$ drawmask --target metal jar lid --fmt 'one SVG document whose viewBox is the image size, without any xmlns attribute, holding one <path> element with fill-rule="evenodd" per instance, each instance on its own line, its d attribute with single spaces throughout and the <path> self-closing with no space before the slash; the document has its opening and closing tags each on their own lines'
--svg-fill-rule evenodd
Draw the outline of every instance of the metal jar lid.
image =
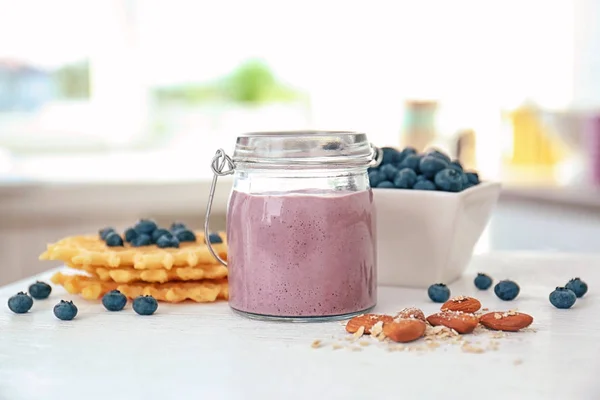
<svg viewBox="0 0 600 400">
<path fill-rule="evenodd" d="M 364 133 L 340 131 L 284 131 L 280 132 L 260 132 L 243 134 L 237 137 L 233 158 L 234 164 L 259 164 L 277 166 L 310 165 L 323 165 L 358 166 L 372 164 L 378 152 L 372 147 Z"/>
</svg>

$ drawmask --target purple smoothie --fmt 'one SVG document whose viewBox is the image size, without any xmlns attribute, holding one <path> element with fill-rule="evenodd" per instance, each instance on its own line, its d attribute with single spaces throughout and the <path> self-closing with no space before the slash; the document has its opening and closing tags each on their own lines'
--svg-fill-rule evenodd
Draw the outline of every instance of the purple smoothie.
<svg viewBox="0 0 600 400">
<path fill-rule="evenodd" d="M 375 215 L 372 191 L 346 192 L 324 195 L 296 194 L 274 195 L 251 195 L 233 190 L 230 198 L 227 221 L 230 306 L 239 311 L 271 316 L 294 317 L 331 316 L 360 312 L 376 305 L 376 270 Z"/>
</svg>

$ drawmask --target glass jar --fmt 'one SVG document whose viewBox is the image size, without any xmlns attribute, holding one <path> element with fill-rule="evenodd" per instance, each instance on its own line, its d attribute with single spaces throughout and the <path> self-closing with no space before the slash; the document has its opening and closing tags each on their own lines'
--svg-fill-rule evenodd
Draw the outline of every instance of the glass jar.
<svg viewBox="0 0 600 400">
<path fill-rule="evenodd" d="M 366 169 L 377 164 L 379 152 L 372 147 L 363 133 L 310 131 L 306 132 L 278 132 L 245 134 L 238 137 L 232 160 L 219 149 L 213 161 L 214 180 L 207 211 L 205 228 L 208 233 L 208 221 L 217 175 L 234 173 L 234 182 L 227 209 L 227 264 L 211 251 L 228 268 L 229 304 L 233 310 L 246 316 L 260 319 L 323 320 L 342 319 L 368 311 L 376 305 L 376 226 L 373 198 Z M 230 168 L 227 172 L 221 171 L 227 162 Z"/>
</svg>

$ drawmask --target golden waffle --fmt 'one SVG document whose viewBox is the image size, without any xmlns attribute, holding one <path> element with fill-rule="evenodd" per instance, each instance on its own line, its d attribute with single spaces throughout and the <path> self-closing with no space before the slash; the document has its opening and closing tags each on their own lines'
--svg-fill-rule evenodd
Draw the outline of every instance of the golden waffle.
<svg viewBox="0 0 600 400">
<path fill-rule="evenodd" d="M 142 295 L 152 295 L 156 300 L 175 303 L 190 299 L 197 302 L 213 302 L 219 299 L 228 299 L 228 285 L 226 279 L 214 280 L 207 280 L 180 282 L 156 283 L 147 283 L 143 282 L 124 284 L 103 281 L 95 277 L 80 275 L 66 275 L 59 272 L 50 278 L 53 283 L 61 285 L 71 294 L 80 294 L 85 298 L 91 300 L 95 300 L 100 298 L 109 291 L 117 289 L 131 300 Z"/>
<path fill-rule="evenodd" d="M 204 233 L 199 231 L 195 232 L 197 242 L 182 242 L 179 248 L 160 248 L 155 245 L 136 247 L 132 247 L 127 243 L 122 247 L 108 247 L 98 235 L 74 236 L 65 238 L 53 244 L 49 244 L 46 251 L 39 256 L 40 260 L 59 260 L 76 265 L 81 265 L 111 268 L 126 267 L 132 267 L 136 269 L 165 269 L 169 270 L 175 267 L 191 267 L 203 264 L 216 264 L 217 262 L 210 253 L 207 246 L 204 242 Z M 215 252 L 225 259 L 227 254 L 226 236 L 224 232 L 220 232 L 223 243 L 213 245 Z"/>
<path fill-rule="evenodd" d="M 222 279 L 227 277 L 228 271 L 226 267 L 220 264 L 203 264 L 192 267 L 174 267 L 170 270 L 162 269 L 157 269 L 137 270 L 132 267 L 108 268 L 73 264 L 67 263 L 69 267 L 87 272 L 103 281 L 113 281 L 117 283 L 145 282 L 154 283 L 162 283 L 176 281 L 193 281 L 205 279 Z"/>
</svg>

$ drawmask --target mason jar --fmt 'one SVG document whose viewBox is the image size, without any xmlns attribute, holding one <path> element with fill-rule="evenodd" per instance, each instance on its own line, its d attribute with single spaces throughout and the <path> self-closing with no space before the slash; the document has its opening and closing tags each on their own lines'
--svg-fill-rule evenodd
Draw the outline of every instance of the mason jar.
<svg viewBox="0 0 600 400">
<path fill-rule="evenodd" d="M 234 179 L 227 209 L 227 262 L 220 259 L 209 246 L 212 254 L 228 267 L 229 305 L 235 312 L 257 319 L 324 320 L 343 319 L 366 312 L 375 306 L 377 297 L 376 216 L 367 172 L 367 168 L 380 162 L 377 151 L 371 146 L 364 133 L 329 131 L 303 131 L 299 132 L 276 132 L 244 134 L 238 137 L 232 159 L 220 149 L 213 160 L 214 179 L 207 211 L 205 229 L 208 237 L 208 220 L 217 176 L 233 173 Z M 230 170 L 222 171 L 227 164 Z"/>
</svg>

